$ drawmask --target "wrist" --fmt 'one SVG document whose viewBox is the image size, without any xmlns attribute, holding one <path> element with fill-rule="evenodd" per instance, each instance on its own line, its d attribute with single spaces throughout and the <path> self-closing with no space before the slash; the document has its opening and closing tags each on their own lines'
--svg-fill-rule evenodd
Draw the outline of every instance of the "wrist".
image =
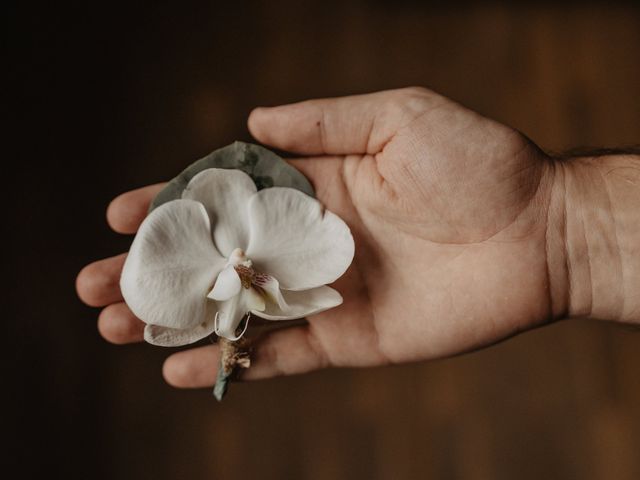
<svg viewBox="0 0 640 480">
<path fill-rule="evenodd" d="M 547 224 L 547 260 L 552 310 L 555 318 L 572 317 L 586 317 L 634 323 L 640 323 L 640 155 L 603 155 L 554 160 Z"/>
</svg>

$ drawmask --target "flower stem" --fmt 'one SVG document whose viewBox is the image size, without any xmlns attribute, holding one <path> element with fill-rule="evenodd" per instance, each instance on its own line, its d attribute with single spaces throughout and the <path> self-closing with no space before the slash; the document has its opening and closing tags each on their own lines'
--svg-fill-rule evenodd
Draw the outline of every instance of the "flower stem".
<svg viewBox="0 0 640 480">
<path fill-rule="evenodd" d="M 236 341 L 232 341 L 220 336 L 218 343 L 220 347 L 220 362 L 216 382 L 213 391 L 213 396 L 221 402 L 227 391 L 229 382 L 237 372 L 237 368 L 249 368 L 250 362 L 249 342 L 243 337 Z"/>
</svg>

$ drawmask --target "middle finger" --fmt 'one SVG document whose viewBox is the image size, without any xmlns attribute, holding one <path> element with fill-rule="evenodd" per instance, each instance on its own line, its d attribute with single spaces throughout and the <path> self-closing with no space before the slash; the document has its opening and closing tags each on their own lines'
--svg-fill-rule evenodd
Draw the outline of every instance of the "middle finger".
<svg viewBox="0 0 640 480">
<path fill-rule="evenodd" d="M 122 301 L 123 299 L 119 284 L 120 277 L 127 254 L 126 253 L 94 262 L 84 267 L 77 277 L 76 284 L 77 293 L 81 300 L 90 306 L 99 307 Z"/>
</svg>

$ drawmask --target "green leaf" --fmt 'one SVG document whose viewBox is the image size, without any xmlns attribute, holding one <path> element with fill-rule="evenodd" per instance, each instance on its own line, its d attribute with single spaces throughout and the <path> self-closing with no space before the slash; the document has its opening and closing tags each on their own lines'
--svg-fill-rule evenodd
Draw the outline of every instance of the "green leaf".
<svg viewBox="0 0 640 480">
<path fill-rule="evenodd" d="M 169 201 L 181 198 L 181 194 L 191 179 L 197 174 L 205 169 L 214 168 L 234 169 L 241 170 L 249 175 L 257 186 L 258 190 L 275 186 L 293 188 L 315 197 L 315 192 L 306 177 L 276 154 L 263 147 L 256 145 L 237 141 L 232 144 L 217 150 L 192 164 L 167 184 L 165 188 L 158 193 L 152 202 L 149 211 Z"/>
</svg>

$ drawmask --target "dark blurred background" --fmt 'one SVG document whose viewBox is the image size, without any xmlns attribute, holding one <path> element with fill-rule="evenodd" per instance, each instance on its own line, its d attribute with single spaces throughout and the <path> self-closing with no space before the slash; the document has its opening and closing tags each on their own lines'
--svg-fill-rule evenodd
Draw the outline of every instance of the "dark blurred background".
<svg viewBox="0 0 640 480">
<path fill-rule="evenodd" d="M 618 146 L 638 143 L 640 136 L 640 7 L 635 3 L 592 2 L 511 4 L 467 3 L 432 4 L 414 1 L 265 1 L 136 4 L 91 1 L 83 5 L 22 2 L 6 8 L 5 116 L 9 123 L 2 169 L 9 242 L 3 264 L 6 300 L 4 398 L 13 402 L 4 410 L 3 430 L 21 478 L 187 479 L 635 479 L 640 478 L 640 332 L 598 322 L 570 321 L 532 332 L 483 351 L 437 362 L 366 370 L 331 370 L 298 377 L 235 385 L 224 403 L 218 405 L 207 390 L 177 391 L 164 384 L 159 371 L 169 351 L 148 345 L 112 346 L 100 339 L 95 324 L 98 311 L 81 305 L 74 292 L 74 276 L 86 262 L 126 251 L 130 241 L 109 231 L 103 214 L 110 198 L 128 189 L 171 178 L 190 162 L 236 139 L 249 140 L 245 119 L 254 106 L 416 85 L 429 87 L 485 114 L 522 130 L 544 148 L 559 151 L 578 146 Z"/>
</svg>

